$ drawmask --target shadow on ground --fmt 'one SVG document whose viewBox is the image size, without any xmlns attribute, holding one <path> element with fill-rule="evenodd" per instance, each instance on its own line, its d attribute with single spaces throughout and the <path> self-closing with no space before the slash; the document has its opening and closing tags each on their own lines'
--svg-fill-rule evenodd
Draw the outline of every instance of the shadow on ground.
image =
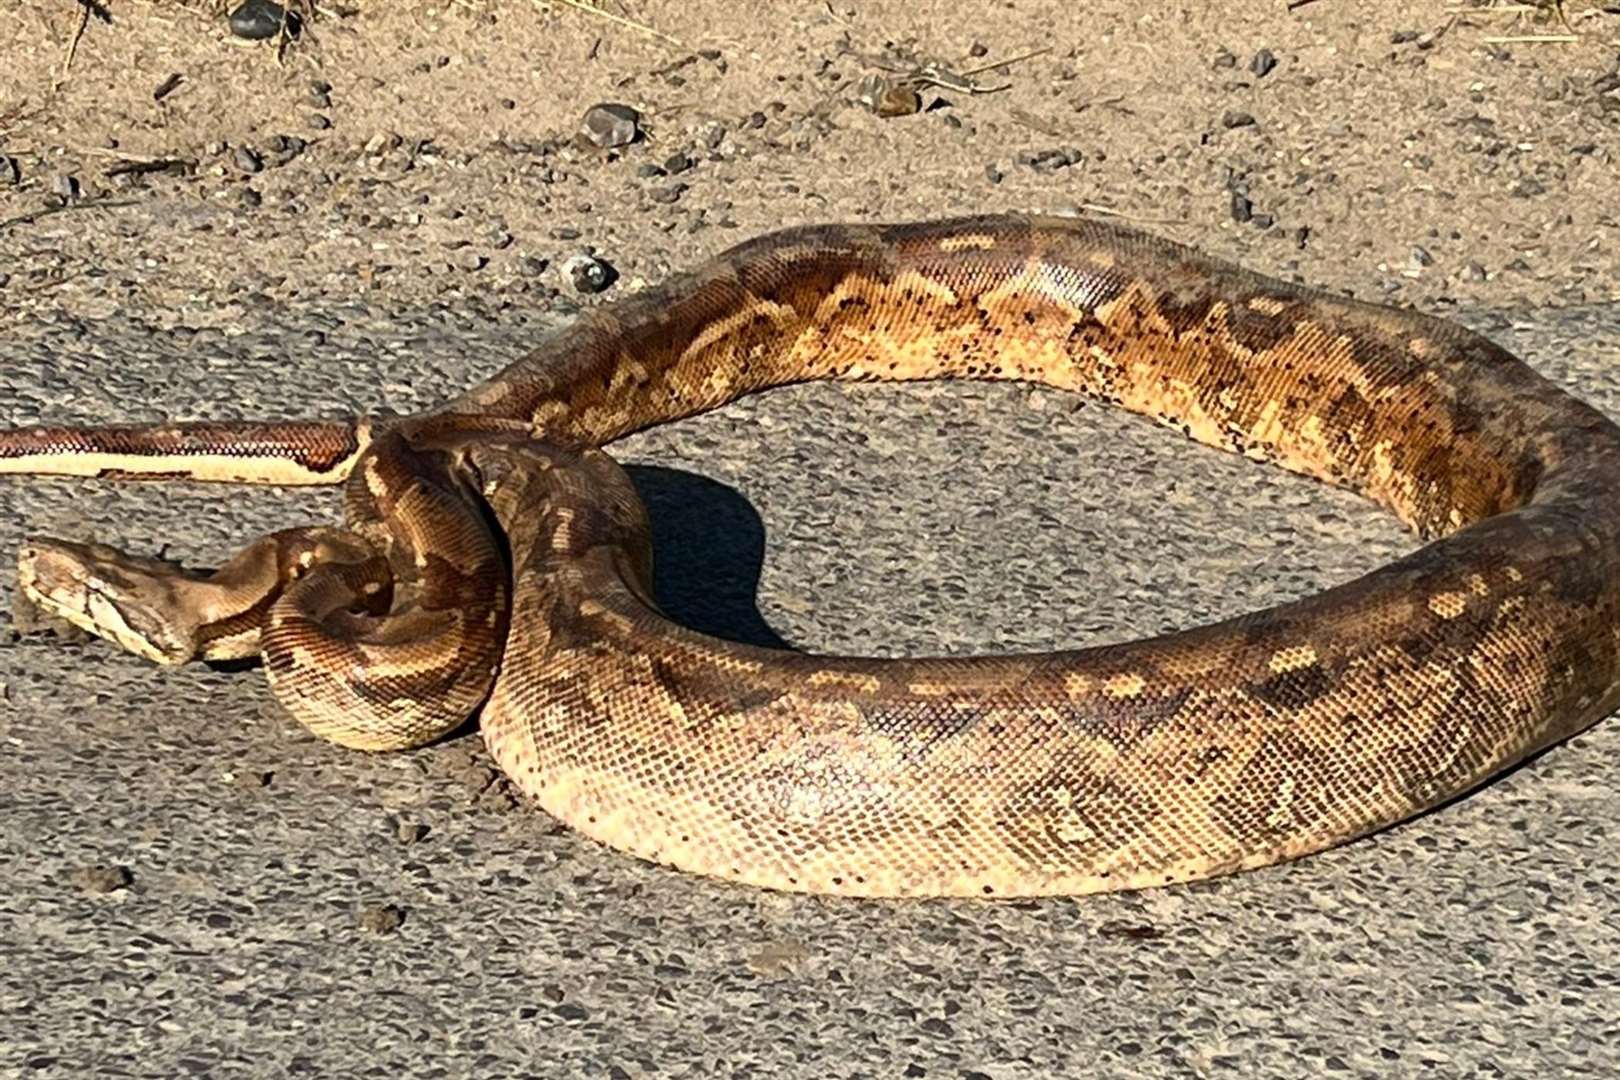
<svg viewBox="0 0 1620 1080">
<path fill-rule="evenodd" d="M 757 593 L 765 552 L 765 529 L 758 512 L 738 490 L 706 477 L 668 467 L 631 465 L 626 468 L 650 515 L 654 543 L 655 593 L 660 606 L 671 619 L 694 630 L 736 642 L 772 648 L 790 648 L 767 622 L 757 607 Z"/>
</svg>

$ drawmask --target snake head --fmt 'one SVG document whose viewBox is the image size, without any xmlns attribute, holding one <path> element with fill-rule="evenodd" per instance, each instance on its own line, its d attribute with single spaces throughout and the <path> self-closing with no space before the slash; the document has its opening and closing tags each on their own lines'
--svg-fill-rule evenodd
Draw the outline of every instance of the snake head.
<svg viewBox="0 0 1620 1080">
<path fill-rule="evenodd" d="M 193 580 L 176 565 L 162 560 L 129 555 L 104 545 L 78 543 L 50 538 L 31 538 L 20 548 L 18 560 L 19 590 L 23 598 L 48 616 L 54 616 L 159 664 L 182 664 L 198 653 L 197 622 L 176 616 L 182 609 L 175 594 L 175 583 Z"/>
</svg>

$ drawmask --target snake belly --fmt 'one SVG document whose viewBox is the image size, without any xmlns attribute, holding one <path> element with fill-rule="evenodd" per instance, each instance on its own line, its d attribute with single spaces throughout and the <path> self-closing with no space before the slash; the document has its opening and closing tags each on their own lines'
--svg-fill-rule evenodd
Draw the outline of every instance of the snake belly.
<svg viewBox="0 0 1620 1080">
<path fill-rule="evenodd" d="M 450 670 L 471 672 L 458 702 L 483 696 L 483 737 L 505 773 L 546 811 L 607 845 L 684 870 L 780 889 L 866 896 L 1027 896 L 1155 886 L 1275 863 L 1342 843 L 1430 808 L 1596 721 L 1620 705 L 1620 428 L 1489 341 L 1452 323 L 1263 277 L 1135 230 L 1075 219 L 993 216 L 900 225 L 798 227 L 751 240 L 661 284 L 582 315 L 511 367 L 428 414 L 336 430 L 318 425 L 246 449 L 168 428 L 160 441 L 118 429 L 118 471 L 159 471 L 222 455 L 241 480 L 259 455 L 314 481 L 346 475 L 366 506 L 353 542 L 435 554 L 394 563 L 437 608 L 394 615 L 427 629 L 369 668 L 325 619 L 344 604 L 275 602 L 262 641 L 279 695 L 310 726 L 353 746 L 411 745 L 424 737 L 345 708 L 343 694 L 388 707 L 447 693 Z M 652 603 L 646 515 L 625 475 L 599 447 L 635 430 L 714 408 L 755 390 L 812 379 L 899 380 L 1012 379 L 1073 391 L 1152 417 L 1196 440 L 1354 490 L 1392 511 L 1427 542 L 1411 555 L 1313 597 L 1180 633 L 1124 644 L 1037 654 L 883 660 L 764 649 L 711 638 L 669 622 Z M 106 444 L 94 432 L 42 429 L 0 436 L 0 470 L 91 472 Z M 431 521 L 389 487 L 408 480 L 433 496 Z M 476 496 L 501 542 L 457 504 Z M 482 598 L 477 618 L 457 614 L 460 597 Z M 324 446 L 320 460 L 301 461 L 299 445 Z"/>
</svg>

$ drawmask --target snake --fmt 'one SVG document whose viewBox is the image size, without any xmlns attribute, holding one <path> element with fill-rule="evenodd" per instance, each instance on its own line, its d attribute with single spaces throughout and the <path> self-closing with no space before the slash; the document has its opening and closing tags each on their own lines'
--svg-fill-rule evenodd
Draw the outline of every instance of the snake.
<svg viewBox="0 0 1620 1080">
<path fill-rule="evenodd" d="M 1029 897 L 1157 887 L 1277 864 L 1373 834 L 1461 796 L 1620 707 L 1620 427 L 1492 341 L 1451 321 L 1272 278 L 1121 223 L 1057 216 L 992 214 L 887 224 L 808 224 L 770 231 L 556 325 L 507 369 L 427 411 L 336 420 L 197 421 L 102 427 L 32 426 L 0 432 L 0 472 L 345 486 L 343 524 L 293 527 L 258 538 L 219 567 L 195 569 L 85 541 L 31 537 L 18 553 L 19 596 L 31 606 L 160 663 L 259 657 L 275 700 L 309 730 L 341 746 L 377 751 L 431 745 L 476 719 L 491 757 L 526 799 L 588 838 L 664 867 L 769 889 L 866 897 Z M 1360 493 L 1415 533 L 1416 549 L 1347 582 L 1262 610 L 1140 640 L 1042 652 L 914 657 L 837 656 L 732 642 L 672 622 L 654 596 L 648 514 L 625 472 L 602 448 L 629 433 L 714 409 L 758 390 L 811 380 L 934 380 L 1011 380 L 1089 397 L 1153 419 L 1196 441 Z"/>
</svg>

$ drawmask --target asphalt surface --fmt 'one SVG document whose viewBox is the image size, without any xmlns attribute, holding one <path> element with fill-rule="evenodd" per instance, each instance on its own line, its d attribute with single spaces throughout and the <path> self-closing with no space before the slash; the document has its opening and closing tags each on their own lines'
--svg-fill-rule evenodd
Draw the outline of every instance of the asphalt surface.
<svg viewBox="0 0 1620 1080">
<path fill-rule="evenodd" d="M 415 753 L 371 757 L 322 744 L 281 716 L 256 670 L 159 669 L 100 644 L 0 632 L 0 1076 L 930 1076 L 1612 1076 L 1620 1057 L 1619 723 L 1612 719 L 1463 800 L 1381 835 L 1290 866 L 1141 894 L 1021 903 L 844 901 L 779 895 L 682 876 L 597 847 L 509 797 L 473 733 Z M 1025 649 L 1118 640 L 1234 614 L 1347 580 L 1413 545 L 1394 524 L 1352 497 L 1194 446 L 1137 419 L 1017 386 L 815 387 L 783 390 L 619 444 L 654 507 L 665 605 L 688 623 L 749 640 L 876 653 Z M 356 309 L 268 314 L 244 333 L 166 331 L 123 318 L 35 325 L 0 342 L 0 422 L 343 412 L 350 406 L 420 407 L 517 357 L 537 329 L 515 315 Z M 207 563 L 263 529 L 335 515 L 335 494 L 5 478 L 0 485 L 0 589 L 15 585 L 9 556 L 25 532 L 87 537 Z M 1620 414 L 1620 306 L 1470 320 L 1615 416 Z"/>
</svg>

